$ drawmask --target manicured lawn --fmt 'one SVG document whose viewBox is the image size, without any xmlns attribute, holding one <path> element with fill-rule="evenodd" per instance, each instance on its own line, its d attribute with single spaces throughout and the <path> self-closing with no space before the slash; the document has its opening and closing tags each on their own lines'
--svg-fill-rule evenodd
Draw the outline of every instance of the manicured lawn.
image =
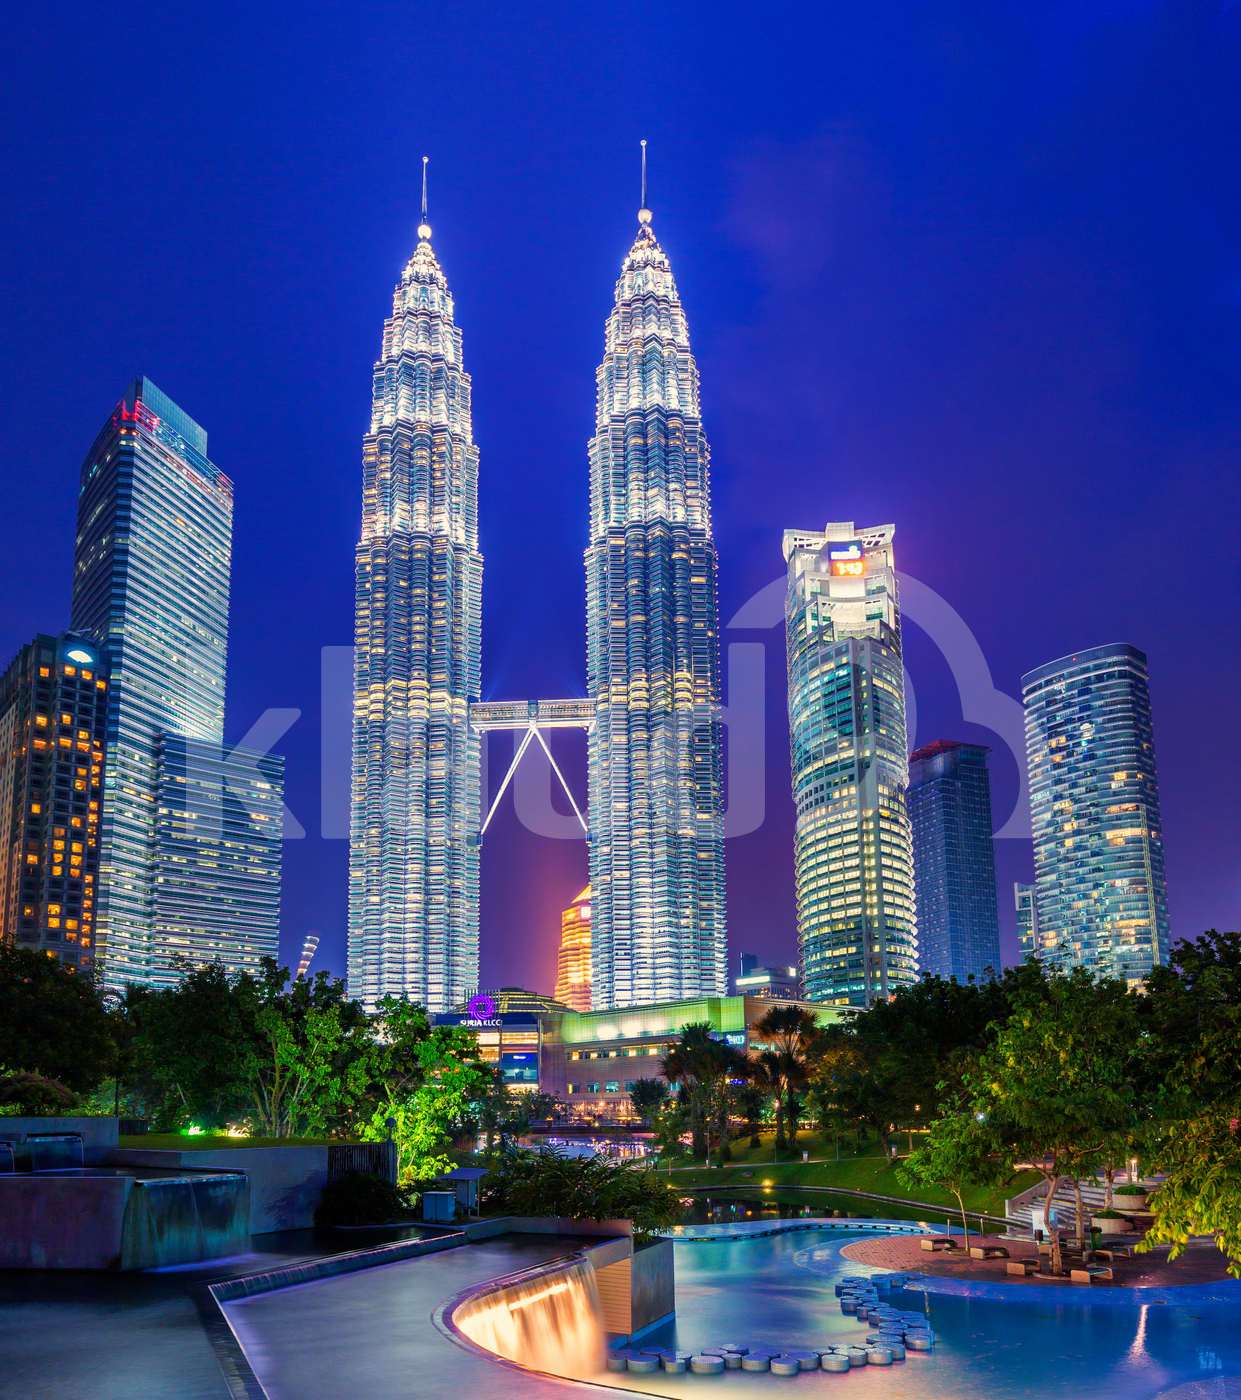
<svg viewBox="0 0 1241 1400">
<path fill-rule="evenodd" d="M 284 1138 L 238 1137 L 221 1134 L 206 1134 L 151 1133 L 138 1135 L 123 1135 L 119 1137 L 118 1147 L 129 1149 L 196 1151 L 223 1149 L 230 1150 L 269 1147 L 340 1145 L 341 1140 L 317 1138 Z"/>
<path fill-rule="evenodd" d="M 764 1186 L 805 1185 L 868 1191 L 951 1210 L 958 1209 L 955 1196 L 947 1190 L 909 1186 L 897 1179 L 897 1163 L 877 1156 L 875 1143 L 868 1146 L 873 1156 L 845 1155 L 851 1144 L 841 1143 L 842 1160 L 835 1161 L 835 1141 L 807 1133 L 801 1134 L 795 1161 L 773 1163 L 773 1134 L 763 1135 L 761 1148 L 751 1149 L 746 1138 L 733 1145 L 733 1162 L 721 1168 L 690 1168 L 688 1157 L 674 1162 L 669 1184 L 676 1186 L 756 1186 L 760 1195 Z M 1019 1172 L 1007 1185 L 997 1188 L 972 1188 L 964 1193 L 967 1209 L 1003 1215 L 1004 1201 L 1042 1178 L 1036 1172 Z M 802 1195 L 799 1199 L 806 1204 L 819 1204 L 823 1198 Z M 801 1163 L 800 1154 L 808 1149 L 812 1159 L 831 1158 Z M 909 1137 L 903 1136 L 898 1144 L 907 1154 Z M 853 1200 L 850 1209 L 869 1209 Z M 873 1203 L 873 1214 L 880 1214 L 880 1203 Z M 835 1207 L 848 1198 L 841 1197 L 830 1203 Z"/>
</svg>

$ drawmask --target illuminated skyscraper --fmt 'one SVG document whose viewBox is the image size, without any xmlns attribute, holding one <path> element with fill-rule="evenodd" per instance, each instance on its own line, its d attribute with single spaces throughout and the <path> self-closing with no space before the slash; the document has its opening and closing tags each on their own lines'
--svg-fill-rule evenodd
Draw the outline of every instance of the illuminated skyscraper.
<svg viewBox="0 0 1241 1400">
<path fill-rule="evenodd" d="M 223 736 L 233 485 L 206 456 L 208 433 L 146 378 L 136 379 L 99 434 L 82 466 L 79 499 L 71 628 L 107 650 L 111 664 L 100 852 L 96 951 L 110 986 L 133 982 L 167 985 L 177 979 L 169 965 L 172 955 L 196 951 L 177 937 L 162 937 L 155 927 L 154 884 L 159 847 L 160 736 L 169 733 L 219 747 Z"/>
<path fill-rule="evenodd" d="M 0 941 L 39 950 L 70 966 L 92 969 L 94 962 L 99 869 L 99 831 L 108 707 L 108 660 L 106 651 L 84 638 L 62 632 L 58 637 L 40 634 L 21 649 L 0 678 Z"/>
<path fill-rule="evenodd" d="M 416 250 L 401 275 L 374 372 L 371 428 L 364 440 L 363 530 L 356 554 L 355 702 L 348 950 L 348 992 L 369 1007 L 387 993 L 404 994 L 443 1013 L 478 987 L 479 739 L 469 725 L 468 704 L 480 687 L 482 558 L 477 537 L 478 452 L 472 440 L 470 379 L 463 369 L 461 339 L 448 286 L 431 246 L 424 203 Z"/>
<path fill-rule="evenodd" d="M 1036 902 L 1034 952 L 1056 967 L 1080 964 L 1139 986 L 1153 966 L 1168 961 L 1169 931 L 1161 826 L 1146 655 L 1133 646 L 1118 644 L 1093 648 L 1037 668 L 1022 679 L 1034 841 Z"/>
<path fill-rule="evenodd" d="M 554 1000 L 582 1013 L 591 1010 L 591 889 L 589 884 L 562 914 L 562 936 L 558 954 L 557 977 L 554 992 Z"/>
<path fill-rule="evenodd" d="M 796 805 L 795 873 L 803 981 L 807 1000 L 866 1006 L 915 981 L 917 971 L 911 833 L 906 807 L 908 774 L 901 633 L 891 525 L 861 530 L 848 523 L 829 523 L 824 532 L 785 531 L 783 548 L 789 571 L 786 604 L 786 640 L 793 796 Z"/>
<path fill-rule="evenodd" d="M 701 427 L 697 370 L 669 260 L 654 236 L 646 207 L 639 212 L 640 230 L 622 265 L 597 378 L 597 428 L 589 446 L 591 468 L 590 543 L 587 552 L 588 693 L 596 707 L 589 738 L 590 880 L 592 892 L 592 997 L 596 1008 L 621 1007 L 727 992 L 715 547 L 711 531 L 708 446 Z"/>
</svg>

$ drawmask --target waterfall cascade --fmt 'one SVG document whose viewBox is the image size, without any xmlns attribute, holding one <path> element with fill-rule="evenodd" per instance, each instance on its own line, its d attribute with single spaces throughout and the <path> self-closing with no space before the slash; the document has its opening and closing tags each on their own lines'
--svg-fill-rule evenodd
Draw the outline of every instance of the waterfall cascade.
<svg viewBox="0 0 1241 1400">
<path fill-rule="evenodd" d="M 594 1268 L 589 1260 L 577 1260 L 567 1266 L 510 1283 L 467 1300 L 453 1312 L 453 1323 L 478 1346 L 519 1364 L 552 1374 L 578 1379 L 592 1378 L 604 1369 L 604 1344 L 600 1304 Z"/>
</svg>

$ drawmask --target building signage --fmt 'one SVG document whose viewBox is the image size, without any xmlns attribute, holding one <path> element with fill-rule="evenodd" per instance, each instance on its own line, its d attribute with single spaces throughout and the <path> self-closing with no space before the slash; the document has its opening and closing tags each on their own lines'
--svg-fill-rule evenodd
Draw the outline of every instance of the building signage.
<svg viewBox="0 0 1241 1400">
<path fill-rule="evenodd" d="M 497 1015 L 497 1008 L 494 999 L 485 994 L 479 993 L 472 997 L 467 1004 L 466 1013 L 473 1021 L 489 1022 Z"/>
<path fill-rule="evenodd" d="M 862 577 L 865 571 L 865 560 L 862 542 L 856 541 L 829 543 L 827 547 L 830 574 L 834 577 Z"/>
</svg>

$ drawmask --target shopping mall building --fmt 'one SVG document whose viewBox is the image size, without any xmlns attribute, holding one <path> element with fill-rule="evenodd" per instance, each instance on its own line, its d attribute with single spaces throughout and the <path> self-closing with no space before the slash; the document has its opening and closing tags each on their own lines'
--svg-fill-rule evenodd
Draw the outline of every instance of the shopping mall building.
<svg viewBox="0 0 1241 1400">
<path fill-rule="evenodd" d="M 500 1066 L 506 1084 L 557 1095 L 568 1105 L 571 1119 L 617 1121 L 636 1118 L 628 1094 L 637 1079 L 660 1077 L 659 1061 L 684 1025 L 706 1022 L 719 1037 L 745 1051 L 765 1048 L 756 1031 L 757 1022 L 777 1005 L 799 1005 L 824 1026 L 841 1018 L 840 1007 L 743 995 L 689 999 L 607 1011 L 578 1012 L 541 995 L 510 986 L 476 996 L 461 1010 L 432 1018 L 439 1025 L 460 1025 L 476 1032 L 484 1061 Z"/>
</svg>

